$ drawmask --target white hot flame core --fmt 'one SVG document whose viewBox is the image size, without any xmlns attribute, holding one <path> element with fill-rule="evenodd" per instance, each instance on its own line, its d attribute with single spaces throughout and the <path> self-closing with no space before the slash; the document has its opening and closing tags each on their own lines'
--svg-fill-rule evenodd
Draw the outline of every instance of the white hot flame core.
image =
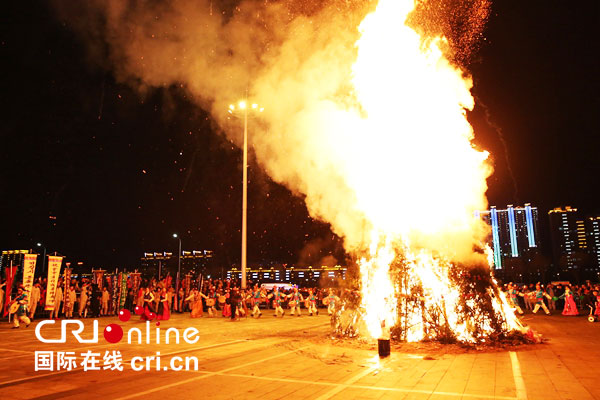
<svg viewBox="0 0 600 400">
<path fill-rule="evenodd" d="M 481 240 L 482 223 L 474 214 L 474 210 L 485 209 L 486 179 L 492 171 L 486 161 L 488 154 L 472 147 L 473 131 L 466 117 L 466 111 L 475 105 L 470 90 L 472 83 L 460 70 L 449 63 L 440 49 L 441 38 L 425 44 L 414 30 L 402 23 L 415 6 L 412 0 L 380 0 L 376 10 L 365 18 L 359 28 L 361 36 L 357 43 L 358 56 L 353 68 L 353 84 L 362 112 L 361 117 L 347 118 L 342 134 L 343 151 L 362 155 L 346 165 L 345 178 L 355 194 L 357 209 L 363 213 L 372 230 L 369 257 L 359 260 L 362 289 L 362 305 L 365 311 L 364 319 L 371 337 L 377 338 L 382 335 L 382 325 L 390 326 L 398 323 L 404 326 L 406 338 L 410 341 L 423 340 L 428 328 L 422 308 L 403 313 L 398 321 L 397 298 L 409 297 L 391 282 L 390 265 L 396 256 L 394 244 L 401 243 L 409 272 L 407 286 L 421 285 L 423 307 L 437 309 L 456 338 L 461 341 L 475 341 L 470 327 L 474 320 L 483 321 L 483 329 L 491 334 L 492 328 L 482 315 L 466 315 L 461 312 L 459 289 L 449 280 L 449 263 L 439 259 L 486 259 L 473 254 L 473 245 Z M 504 299 L 493 297 L 494 310 L 504 315 L 509 329 L 518 328 L 518 322 Z M 469 308 L 475 301 L 467 300 Z"/>
</svg>

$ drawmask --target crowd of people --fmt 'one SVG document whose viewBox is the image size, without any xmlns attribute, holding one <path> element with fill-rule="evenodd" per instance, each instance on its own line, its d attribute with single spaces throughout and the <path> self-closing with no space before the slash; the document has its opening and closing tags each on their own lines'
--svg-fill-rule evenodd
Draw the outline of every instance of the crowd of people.
<svg viewBox="0 0 600 400">
<path fill-rule="evenodd" d="M 318 316 L 320 308 L 327 307 L 328 313 L 332 313 L 336 303 L 340 300 L 335 289 L 326 289 L 315 287 L 298 288 L 285 285 L 268 288 L 249 282 L 246 289 L 241 288 L 239 282 L 232 280 L 201 280 L 198 285 L 194 285 L 188 290 L 182 286 L 177 290 L 168 284 L 166 280 L 149 282 L 136 293 L 132 293 L 126 304 L 126 308 L 132 309 L 144 319 L 168 319 L 171 313 L 189 313 L 192 318 L 207 317 L 224 317 L 237 320 L 242 317 L 261 318 L 264 310 L 272 310 L 273 316 L 283 318 L 289 309 L 289 315 L 301 317 L 303 305 L 309 316 Z"/>
<path fill-rule="evenodd" d="M 535 314 L 541 309 L 549 316 L 553 312 L 559 311 L 566 316 L 574 316 L 582 314 L 600 317 L 600 284 L 594 284 L 589 283 L 581 285 L 571 285 L 562 283 L 550 284 L 544 285 L 540 283 L 527 285 L 519 285 L 511 282 L 504 285 L 504 289 L 509 303 L 519 314 L 523 315 L 525 310 L 530 311 Z"/>
<path fill-rule="evenodd" d="M 61 277 L 58 282 L 54 304 L 51 311 L 45 311 L 46 297 L 46 281 L 40 277 L 34 284 L 30 294 L 24 292 L 22 286 L 18 287 L 16 296 L 12 299 L 12 303 L 18 302 L 20 306 L 13 319 L 13 328 L 18 328 L 21 321 L 27 325 L 36 318 L 95 318 L 103 316 L 115 315 L 124 308 L 139 315 L 143 320 L 168 320 L 172 313 L 189 313 L 192 318 L 205 317 L 226 317 L 236 321 L 241 317 L 261 318 L 263 311 L 271 310 L 276 317 L 283 317 L 288 309 L 290 315 L 301 316 L 304 307 L 309 316 L 318 315 L 319 309 L 325 307 L 332 313 L 336 303 L 340 300 L 336 290 L 313 287 L 299 288 L 288 285 L 276 286 L 269 289 L 249 281 L 246 289 L 242 289 L 239 282 L 234 280 L 210 279 L 189 282 L 187 286 L 182 284 L 175 288 L 171 278 L 145 280 L 135 287 L 133 282 L 127 281 L 126 295 L 121 300 L 120 289 L 118 293 L 119 299 L 115 299 L 115 292 L 109 287 L 108 282 L 95 283 L 89 278 L 72 279 L 67 286 Z M 4 295 L 0 284 L 0 311 L 3 308 Z"/>
<path fill-rule="evenodd" d="M 301 288 L 289 285 L 272 285 L 268 288 L 249 281 L 246 289 L 242 289 L 239 281 L 226 279 L 201 279 L 183 284 L 173 284 L 171 277 L 160 280 L 154 279 L 141 281 L 137 285 L 128 278 L 125 290 L 113 290 L 107 281 L 95 282 L 87 278 L 72 279 L 67 286 L 61 277 L 58 283 L 52 311 L 46 311 L 46 279 L 39 278 L 35 281 L 29 294 L 20 286 L 11 301 L 13 319 L 13 328 L 18 328 L 22 322 L 27 326 L 36 318 L 95 318 L 103 316 L 115 315 L 124 308 L 139 315 L 142 320 L 168 320 L 172 313 L 188 313 L 192 318 L 207 317 L 225 317 L 235 321 L 242 317 L 261 318 L 264 311 L 271 310 L 275 317 L 283 318 L 288 310 L 290 316 L 301 316 L 304 308 L 309 316 L 318 315 L 320 309 L 326 308 L 330 316 L 342 299 L 347 302 L 352 292 L 330 288 L 309 287 Z M 526 311 L 536 313 L 541 309 L 547 314 L 558 311 L 567 316 L 592 315 L 600 319 L 600 285 L 585 284 L 581 285 L 549 284 L 518 285 L 511 282 L 503 286 L 509 304 L 521 315 Z M 4 284 L 0 284 L 0 311 L 4 309 Z"/>
</svg>

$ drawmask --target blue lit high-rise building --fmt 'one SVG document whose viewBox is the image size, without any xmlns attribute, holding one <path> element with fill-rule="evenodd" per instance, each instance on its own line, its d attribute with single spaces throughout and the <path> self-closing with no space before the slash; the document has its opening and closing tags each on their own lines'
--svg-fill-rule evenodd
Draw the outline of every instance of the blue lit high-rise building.
<svg viewBox="0 0 600 400">
<path fill-rule="evenodd" d="M 494 264 L 497 269 L 504 268 L 506 258 L 516 258 L 529 256 L 533 249 L 538 250 L 540 241 L 538 231 L 538 212 L 537 207 L 532 207 L 528 202 L 522 207 L 515 207 L 509 204 L 506 209 L 498 209 L 494 206 L 490 206 L 490 210 L 477 212 L 477 215 L 481 216 L 492 228 L 492 247 L 494 254 Z"/>
</svg>

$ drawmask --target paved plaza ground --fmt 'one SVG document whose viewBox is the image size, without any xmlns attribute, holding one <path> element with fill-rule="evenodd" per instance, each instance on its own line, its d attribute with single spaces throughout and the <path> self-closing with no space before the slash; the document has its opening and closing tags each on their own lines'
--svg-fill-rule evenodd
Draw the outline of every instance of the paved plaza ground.
<svg viewBox="0 0 600 400">
<path fill-rule="evenodd" d="M 458 346 L 412 344 L 396 346 L 389 358 L 379 359 L 374 345 L 349 341 L 335 341 L 328 337 L 329 319 L 326 315 L 276 318 L 265 313 L 262 318 L 230 322 L 222 318 L 191 319 L 186 315 L 177 315 L 160 325 L 162 335 L 170 327 L 178 328 L 181 335 L 187 327 L 197 327 L 199 340 L 195 343 L 164 344 L 164 335 L 157 345 L 152 331 L 151 344 L 137 344 L 137 336 L 132 335 L 133 343 L 127 345 L 127 332 L 135 326 L 144 332 L 146 327 L 135 315 L 129 322 L 121 322 L 116 318 L 100 318 L 98 344 L 81 344 L 71 335 L 67 335 L 67 343 L 43 344 L 35 336 L 35 322 L 29 327 L 12 330 L 6 322 L 0 323 L 0 399 L 130 399 L 295 399 L 540 399 L 600 399 L 600 323 L 589 323 L 582 317 L 528 315 L 523 319 L 548 339 L 547 343 L 508 349 L 464 349 Z M 123 360 L 123 370 L 84 371 L 80 364 L 73 370 L 34 371 L 35 351 L 74 352 L 78 363 L 83 359 L 80 354 L 89 351 L 99 353 L 100 369 L 106 351 L 120 350 Z M 151 371 L 133 371 L 130 361 L 133 357 L 155 356 L 160 351 L 161 364 L 157 372 L 155 360 L 150 362 Z M 104 326 L 118 322 L 126 334 L 120 343 L 110 344 L 103 337 Z M 173 359 L 180 361 L 188 357 L 197 357 L 199 369 L 192 371 L 165 370 Z M 60 327 L 45 325 L 40 333 L 46 338 L 60 338 Z M 85 320 L 84 338 L 92 338 L 92 320 Z M 144 360 L 135 365 L 145 366 Z"/>
</svg>

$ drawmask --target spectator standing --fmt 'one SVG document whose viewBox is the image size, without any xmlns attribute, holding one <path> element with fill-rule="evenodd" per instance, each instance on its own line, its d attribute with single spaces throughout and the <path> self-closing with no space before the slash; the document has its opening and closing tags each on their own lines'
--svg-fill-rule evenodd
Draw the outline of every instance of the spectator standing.
<svg viewBox="0 0 600 400">
<path fill-rule="evenodd" d="M 74 306 L 77 298 L 74 286 L 70 286 L 66 293 L 65 294 L 65 318 L 72 318 L 73 316 Z"/>
<path fill-rule="evenodd" d="M 102 309 L 100 314 L 105 316 L 108 315 L 108 308 L 110 297 L 110 295 L 107 288 L 105 286 L 102 292 L 101 299 Z"/>
<path fill-rule="evenodd" d="M 29 310 L 29 315 L 31 320 L 33 320 L 41 296 L 40 285 L 39 283 L 35 283 L 32 288 L 30 297 Z"/>
<path fill-rule="evenodd" d="M 87 283 L 83 283 L 81 289 L 79 303 L 78 313 L 80 318 L 85 317 L 86 317 L 87 313 L 88 293 L 88 285 Z"/>
<path fill-rule="evenodd" d="M 58 285 L 57 288 L 55 298 L 54 307 L 50 314 L 50 319 L 58 319 L 60 311 L 61 306 L 63 302 L 63 294 L 62 285 Z"/>
<path fill-rule="evenodd" d="M 547 287 L 547 292 L 550 297 L 548 301 L 548 306 L 549 310 L 554 311 L 556 310 L 556 300 L 555 288 L 550 283 Z"/>
<path fill-rule="evenodd" d="M 561 284 L 557 285 L 555 291 L 555 295 L 558 299 L 556 302 L 556 308 L 560 310 L 564 308 L 564 289 Z"/>
</svg>

